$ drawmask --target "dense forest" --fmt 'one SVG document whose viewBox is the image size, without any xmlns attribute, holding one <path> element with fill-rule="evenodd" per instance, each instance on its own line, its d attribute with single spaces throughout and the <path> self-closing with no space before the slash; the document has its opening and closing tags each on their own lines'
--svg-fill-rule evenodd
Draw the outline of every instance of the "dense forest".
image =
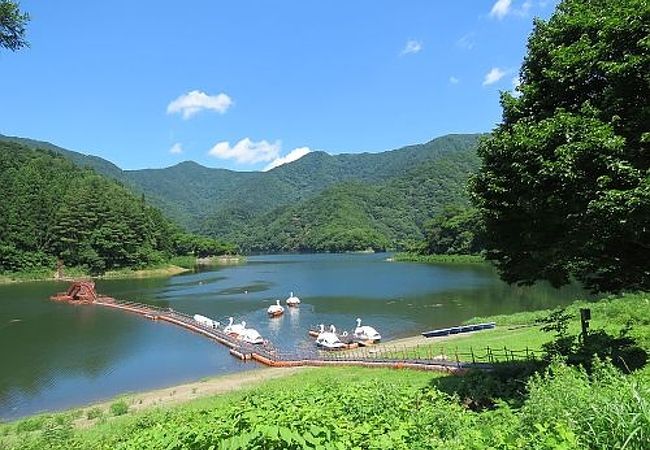
<svg viewBox="0 0 650 450">
<path fill-rule="evenodd" d="M 356 181 L 337 184 L 314 197 L 288 207 L 282 207 L 253 220 L 249 225 L 242 228 L 241 236 L 227 235 L 249 251 L 318 251 L 381 250 L 407 247 L 411 241 L 423 238 L 426 221 L 441 212 L 445 204 L 456 202 L 466 203 L 465 186 L 467 179 L 475 168 L 476 160 L 464 152 L 453 152 L 382 182 L 370 184 Z"/>
<path fill-rule="evenodd" d="M 484 224 L 478 210 L 469 205 L 446 205 L 441 212 L 425 223 L 425 238 L 407 249 L 411 252 L 422 255 L 478 255 L 485 249 L 484 238 Z"/>
<path fill-rule="evenodd" d="M 332 155 L 322 152 L 313 152 L 298 160 L 267 172 L 238 172 L 204 167 L 194 162 L 185 162 L 169 168 L 126 171 L 103 159 L 66 150 L 48 143 L 25 139 L 0 136 L 0 140 L 18 142 L 27 146 L 53 151 L 81 166 L 89 167 L 128 186 L 137 192 L 145 194 L 147 199 L 178 224 L 192 232 L 236 243 L 245 251 L 264 252 L 275 251 L 336 251 L 401 248 L 410 241 L 421 239 L 425 234 L 424 224 L 442 210 L 445 204 L 467 204 L 466 186 L 469 176 L 476 171 L 479 162 L 475 150 L 479 135 L 448 135 L 423 144 L 410 146 L 388 152 Z"/>
<path fill-rule="evenodd" d="M 171 256 L 186 255 L 212 255 L 235 251 L 233 247 L 211 239 L 187 234 L 163 216 L 159 210 L 148 205 L 143 195 L 134 195 L 125 187 L 87 168 L 80 168 L 67 159 L 48 151 L 31 149 L 16 143 L 5 141 L 0 143 L 0 184 L 3 190 L 3 200 L 0 204 L 0 272 L 12 272 L 55 267 L 58 259 L 67 266 L 81 267 L 92 273 L 101 273 L 107 270 L 126 267 L 138 268 L 167 261 Z"/>
</svg>

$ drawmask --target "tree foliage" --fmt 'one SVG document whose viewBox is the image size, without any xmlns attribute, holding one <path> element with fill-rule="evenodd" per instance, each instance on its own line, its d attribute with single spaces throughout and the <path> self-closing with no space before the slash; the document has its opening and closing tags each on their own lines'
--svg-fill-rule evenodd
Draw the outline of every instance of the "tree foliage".
<svg viewBox="0 0 650 450">
<path fill-rule="evenodd" d="M 425 226 L 426 239 L 419 250 L 420 254 L 451 255 L 475 255 L 483 251 L 483 223 L 479 213 L 476 209 L 470 207 L 454 205 L 447 205 L 441 213 L 429 221 Z"/>
<path fill-rule="evenodd" d="M 555 285 L 567 284 L 573 275 L 593 290 L 650 289 L 650 131 L 650 11 L 645 0 L 563 0 L 548 22 L 537 20 L 528 43 L 528 52 L 520 72 L 520 95 L 502 94 L 503 122 L 478 146 L 483 165 L 471 184 L 475 201 L 485 221 L 488 258 L 494 259 L 505 281 L 529 284 L 539 279 L 549 280 Z"/>
<path fill-rule="evenodd" d="M 25 26 L 30 19 L 29 14 L 20 11 L 18 2 L 11 0 L 0 0 L 0 48 L 6 48 L 12 51 L 28 46 L 25 36 L 26 31 Z"/>
<path fill-rule="evenodd" d="M 188 235 L 162 216 L 160 211 L 148 205 L 142 196 L 136 196 L 123 186 L 88 169 L 79 168 L 63 158 L 46 151 L 29 149 L 18 144 L 0 141 L 0 183 L 4 196 L 0 204 L 0 272 L 13 272 L 44 267 L 54 268 L 57 258 L 69 266 L 82 266 L 96 274 L 106 270 L 127 267 L 135 268 L 162 262 L 173 256 L 191 254 L 203 256 L 232 252 L 233 248 L 212 239 Z"/>
</svg>

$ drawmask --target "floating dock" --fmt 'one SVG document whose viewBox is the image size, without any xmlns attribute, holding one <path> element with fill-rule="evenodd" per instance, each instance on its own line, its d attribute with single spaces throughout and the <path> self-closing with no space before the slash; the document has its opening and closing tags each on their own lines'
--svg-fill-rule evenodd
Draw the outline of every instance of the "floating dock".
<svg viewBox="0 0 650 450">
<path fill-rule="evenodd" d="M 433 359 L 409 358 L 398 359 L 359 355 L 333 356 L 317 351 L 307 354 L 281 353 L 268 341 L 261 345 L 248 344 L 226 333 L 222 330 L 197 321 L 193 316 L 168 308 L 164 308 L 153 305 L 116 299 L 96 294 L 94 283 L 90 281 L 73 283 L 67 292 L 54 295 L 51 300 L 79 305 L 91 305 L 118 310 L 139 315 L 150 320 L 170 323 L 201 335 L 227 347 L 231 355 L 243 361 L 252 360 L 271 367 L 322 366 L 351 366 L 401 368 L 447 372 L 452 373 L 463 372 L 470 368 L 488 369 L 492 367 L 485 364 Z"/>
<path fill-rule="evenodd" d="M 496 326 L 495 322 L 490 322 L 486 323 L 476 324 L 470 325 L 458 326 L 446 328 L 437 329 L 421 333 L 425 338 L 440 337 L 447 336 L 457 334 L 470 332 L 491 329 L 495 328 Z"/>
</svg>

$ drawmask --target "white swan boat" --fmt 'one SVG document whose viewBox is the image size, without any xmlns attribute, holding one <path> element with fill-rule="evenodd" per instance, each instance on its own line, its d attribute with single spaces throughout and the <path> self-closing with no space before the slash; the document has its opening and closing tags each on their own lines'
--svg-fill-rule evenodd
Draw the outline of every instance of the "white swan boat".
<svg viewBox="0 0 650 450">
<path fill-rule="evenodd" d="M 239 338 L 244 332 L 246 323 L 247 322 L 243 321 L 239 324 L 233 324 L 234 320 L 234 317 L 229 317 L 229 324 L 223 329 L 226 334 Z"/>
<path fill-rule="evenodd" d="M 264 343 L 264 340 L 258 331 L 252 328 L 245 328 L 243 333 L 239 337 L 239 339 L 246 343 L 255 345 Z M 241 322 L 244 324 L 246 322 Z"/>
<path fill-rule="evenodd" d="M 294 296 L 294 292 L 290 292 L 290 294 L 289 298 L 286 299 L 286 302 L 287 306 L 292 307 L 296 307 L 300 305 L 301 301 L 298 297 Z"/>
<path fill-rule="evenodd" d="M 336 334 L 336 328 L 331 324 L 330 331 L 326 332 L 323 323 L 320 326 L 320 332 L 316 340 L 316 345 L 321 348 L 328 350 L 337 350 L 347 348 L 347 345 L 341 341 Z"/>
<path fill-rule="evenodd" d="M 354 337 L 360 340 L 365 341 L 373 341 L 371 342 L 376 343 L 381 340 L 381 336 L 378 331 L 374 328 L 370 326 L 361 326 L 362 322 L 360 318 L 356 318 L 357 326 L 354 331 Z"/>
<path fill-rule="evenodd" d="M 280 305 L 280 300 L 276 300 L 276 304 L 272 305 L 268 307 L 267 312 L 270 317 L 276 317 L 281 316 L 284 312 L 284 307 Z"/>
</svg>

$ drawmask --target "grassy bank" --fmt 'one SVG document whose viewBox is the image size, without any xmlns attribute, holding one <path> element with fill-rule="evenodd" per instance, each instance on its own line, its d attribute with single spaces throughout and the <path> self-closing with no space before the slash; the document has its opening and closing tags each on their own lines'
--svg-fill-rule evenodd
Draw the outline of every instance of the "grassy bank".
<svg viewBox="0 0 650 450">
<path fill-rule="evenodd" d="M 66 280 L 80 278 L 113 279 L 124 278 L 144 278 L 167 277 L 193 270 L 198 266 L 212 266 L 242 264 L 246 261 L 245 257 L 237 255 L 230 255 L 205 258 L 199 258 L 192 256 L 183 256 L 173 257 L 169 261 L 139 269 L 125 268 L 108 271 L 101 275 L 93 276 L 86 269 L 75 267 L 66 267 L 62 278 L 57 277 L 56 270 L 49 268 L 40 268 L 27 271 L 6 273 L 0 274 L 0 284 L 4 284 L 20 282 Z"/>
<path fill-rule="evenodd" d="M 396 253 L 392 258 L 393 261 L 400 262 L 412 262 L 438 264 L 479 264 L 486 263 L 486 261 L 482 256 L 476 255 L 424 255 L 413 253 Z"/>
<path fill-rule="evenodd" d="M 21 282 L 43 281 L 47 280 L 51 281 L 57 279 L 55 270 L 50 268 L 40 268 L 18 272 L 8 272 L 0 274 L 0 284 L 5 284 Z M 82 269 L 72 267 L 74 268 L 66 268 L 65 274 L 66 278 L 89 277 L 86 271 Z"/>
<path fill-rule="evenodd" d="M 471 352 L 480 358 L 486 356 L 488 346 L 500 360 L 505 360 L 505 350 L 514 351 L 516 356 L 524 357 L 526 350 L 539 356 L 542 350 L 542 345 L 553 339 L 553 334 L 541 331 L 536 321 L 549 315 L 551 310 L 538 311 L 474 318 L 465 324 L 493 322 L 497 325 L 495 329 L 454 336 L 453 339 L 441 338 L 422 339 L 399 345 L 390 342 L 384 347 L 378 347 L 375 351 L 380 354 L 396 356 L 422 357 L 443 356 L 453 359 L 457 356 L 462 361 L 471 361 Z M 578 301 L 568 306 L 565 311 L 574 317 L 569 326 L 569 333 L 575 335 L 580 332 L 579 309 L 584 308 L 591 308 L 590 330 L 602 329 L 614 336 L 630 324 L 631 328 L 629 335 L 637 340 L 640 346 L 650 352 L 650 292 L 608 297 L 594 302 Z"/>
<path fill-rule="evenodd" d="M 460 377 L 422 372 L 355 368 L 326 368 L 302 370 L 281 379 L 268 380 L 236 392 L 196 399 L 177 404 L 160 401 L 141 409 L 142 394 L 91 408 L 32 418 L 0 426 L 0 447 L 11 449 L 163 449 L 246 448 L 282 449 L 307 448 L 393 448 L 397 449 L 434 448 L 534 448 L 613 448 L 644 449 L 650 437 L 650 370 L 646 368 L 631 375 L 624 375 L 606 363 L 598 364 L 589 376 L 579 369 L 556 362 L 540 374 L 533 374 L 527 365 L 505 365 L 490 373 L 475 373 Z M 640 293 L 607 298 L 596 303 L 579 302 L 568 307 L 568 312 L 576 312 L 586 305 L 592 309 L 592 329 L 602 327 L 614 333 L 627 324 L 632 324 L 632 333 L 646 350 L 650 349 L 650 294 Z M 534 323 L 545 311 L 473 319 L 473 321 L 497 321 L 497 329 L 456 338 L 446 344 L 456 346 L 538 346 L 551 337 L 540 331 Z M 170 393 L 156 393 L 161 398 L 182 395 L 180 388 L 171 388 Z M 577 331 L 577 323 L 571 323 L 572 331 Z"/>
<path fill-rule="evenodd" d="M 188 268 L 170 263 L 139 269 L 125 268 L 108 271 L 99 276 L 93 276 L 88 272 L 81 268 L 65 268 L 63 277 L 58 277 L 55 271 L 51 269 L 39 269 L 28 271 L 0 274 L 0 284 L 4 284 L 22 282 L 68 280 L 83 278 L 108 279 L 129 278 L 167 277 L 188 271 Z"/>
</svg>

